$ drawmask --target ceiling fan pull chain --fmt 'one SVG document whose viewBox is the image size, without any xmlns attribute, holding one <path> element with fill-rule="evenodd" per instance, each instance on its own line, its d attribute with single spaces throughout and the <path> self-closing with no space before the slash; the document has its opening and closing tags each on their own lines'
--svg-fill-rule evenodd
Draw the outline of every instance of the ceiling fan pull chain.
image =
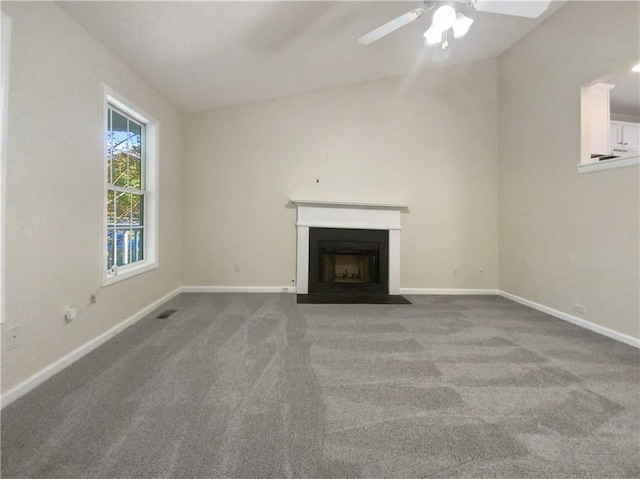
<svg viewBox="0 0 640 479">
<path fill-rule="evenodd" d="M 448 34 L 448 30 L 444 30 L 442 33 L 442 38 L 441 47 L 442 51 L 444 51 L 449 47 Z"/>
</svg>

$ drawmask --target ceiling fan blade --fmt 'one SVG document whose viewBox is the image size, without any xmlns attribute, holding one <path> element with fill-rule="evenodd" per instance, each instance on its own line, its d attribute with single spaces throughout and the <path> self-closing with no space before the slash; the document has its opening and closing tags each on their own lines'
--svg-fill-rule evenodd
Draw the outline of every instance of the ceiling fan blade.
<svg viewBox="0 0 640 479">
<path fill-rule="evenodd" d="M 506 1 L 484 0 L 476 0 L 473 4 L 473 8 L 477 11 L 524 17 L 529 18 L 537 18 L 548 9 L 551 0 L 516 0 Z"/>
<path fill-rule="evenodd" d="M 412 22 L 421 16 L 426 10 L 419 8 L 411 11 L 400 16 L 360 37 L 357 41 L 363 45 L 368 45 L 402 27 Z"/>
</svg>

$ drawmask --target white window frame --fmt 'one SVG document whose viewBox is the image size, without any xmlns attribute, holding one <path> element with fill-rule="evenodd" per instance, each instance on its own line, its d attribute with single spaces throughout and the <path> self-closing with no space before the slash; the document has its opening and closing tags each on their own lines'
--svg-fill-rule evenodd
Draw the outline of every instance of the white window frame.
<svg viewBox="0 0 640 479">
<path fill-rule="evenodd" d="M 152 270 L 158 268 L 158 183 L 158 162 L 159 122 L 141 109 L 106 85 L 103 85 L 103 185 L 103 200 L 102 205 L 103 215 L 102 258 L 101 269 L 103 273 L 103 285 L 109 285 Z M 108 166 L 107 150 L 108 110 L 109 106 L 115 107 L 145 126 L 144 157 L 144 219 L 143 223 L 144 227 L 144 259 L 127 265 L 120 266 L 110 271 L 106 267 L 108 259 L 107 246 L 108 223 L 107 212 L 107 194 L 109 189 L 107 164 Z"/>
</svg>

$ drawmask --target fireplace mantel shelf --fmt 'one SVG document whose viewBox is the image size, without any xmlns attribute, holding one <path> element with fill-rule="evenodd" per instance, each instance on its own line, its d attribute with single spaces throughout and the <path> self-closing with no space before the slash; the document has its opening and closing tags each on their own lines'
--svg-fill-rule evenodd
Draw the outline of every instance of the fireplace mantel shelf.
<svg viewBox="0 0 640 479">
<path fill-rule="evenodd" d="M 410 204 L 394 203 L 361 202 L 347 201 L 325 200 L 295 199 L 291 199 L 291 202 L 297 205 L 309 206 L 332 207 L 330 206 L 339 207 L 367 208 L 378 209 L 394 209 L 399 210 L 404 209 L 408 209 Z"/>
</svg>

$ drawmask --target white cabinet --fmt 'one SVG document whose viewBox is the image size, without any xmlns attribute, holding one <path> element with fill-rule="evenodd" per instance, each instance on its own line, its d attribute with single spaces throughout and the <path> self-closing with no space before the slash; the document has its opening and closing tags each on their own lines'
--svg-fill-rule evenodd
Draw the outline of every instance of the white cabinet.
<svg viewBox="0 0 640 479">
<path fill-rule="evenodd" d="M 640 124 L 636 123 L 617 121 L 610 121 L 610 144 L 611 154 L 619 155 L 622 153 L 637 153 L 640 148 Z"/>
</svg>

